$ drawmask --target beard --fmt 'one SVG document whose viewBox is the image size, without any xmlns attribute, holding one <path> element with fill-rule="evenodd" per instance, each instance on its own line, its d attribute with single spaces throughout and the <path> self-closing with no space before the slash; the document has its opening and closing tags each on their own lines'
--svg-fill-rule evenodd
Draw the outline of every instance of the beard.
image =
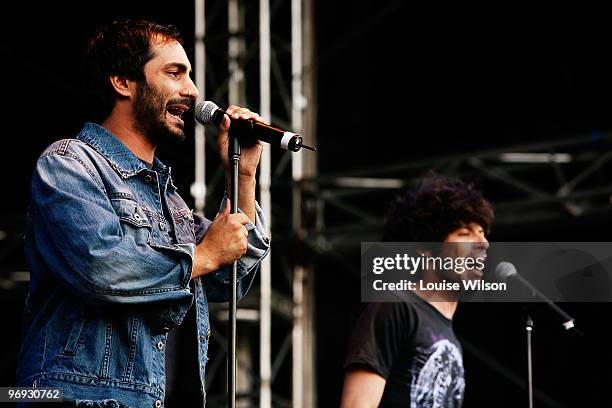
<svg viewBox="0 0 612 408">
<path fill-rule="evenodd" d="M 136 129 L 144 135 L 156 146 L 162 145 L 171 142 L 184 141 L 185 137 L 184 131 L 182 127 L 178 128 L 170 126 L 167 121 L 166 114 L 167 103 L 162 92 L 153 86 L 150 86 L 146 80 L 138 83 L 134 103 L 132 109 L 132 113 L 134 117 Z M 174 100 L 169 100 L 168 104 L 177 102 Z M 189 107 L 192 101 L 188 101 Z"/>
</svg>

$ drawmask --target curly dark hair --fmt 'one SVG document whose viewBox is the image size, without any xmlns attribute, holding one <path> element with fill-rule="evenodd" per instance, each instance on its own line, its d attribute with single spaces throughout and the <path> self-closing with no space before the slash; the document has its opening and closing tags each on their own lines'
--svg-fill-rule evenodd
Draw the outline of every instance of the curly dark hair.
<svg viewBox="0 0 612 408">
<path fill-rule="evenodd" d="M 113 22 L 98 28 L 97 32 L 89 41 L 84 55 L 83 68 L 87 71 L 86 75 L 92 89 L 99 100 L 102 118 L 108 116 L 113 108 L 117 96 L 109 80 L 110 76 L 119 75 L 135 81 L 145 81 L 144 66 L 153 56 L 151 49 L 152 41 L 161 42 L 178 41 L 182 46 L 183 42 L 178 29 L 171 25 L 163 25 L 148 21 L 127 19 Z"/>
<path fill-rule="evenodd" d="M 467 184 L 458 179 L 443 176 L 431 171 L 416 182 L 414 186 L 401 192 L 392 203 L 388 214 L 383 236 L 383 241 L 392 242 L 441 242 L 453 231 L 472 222 L 478 223 L 489 234 L 494 217 L 493 206 L 472 183 Z"/>
</svg>

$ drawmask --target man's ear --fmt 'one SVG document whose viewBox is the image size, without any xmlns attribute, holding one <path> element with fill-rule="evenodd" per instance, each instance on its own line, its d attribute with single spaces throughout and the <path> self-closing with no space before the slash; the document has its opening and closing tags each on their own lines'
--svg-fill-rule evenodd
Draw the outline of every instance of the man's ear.
<svg viewBox="0 0 612 408">
<path fill-rule="evenodd" d="M 122 76 L 115 75 L 109 77 L 110 82 L 116 92 L 123 97 L 129 98 L 129 97 L 133 96 L 134 88 L 134 82 Z"/>
</svg>

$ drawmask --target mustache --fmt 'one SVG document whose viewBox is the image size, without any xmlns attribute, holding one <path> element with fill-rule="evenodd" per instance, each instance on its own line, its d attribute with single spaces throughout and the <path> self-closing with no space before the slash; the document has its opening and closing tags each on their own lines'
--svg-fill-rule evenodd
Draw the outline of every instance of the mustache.
<svg viewBox="0 0 612 408">
<path fill-rule="evenodd" d="M 195 100 L 188 98 L 175 98 L 173 99 L 172 99 L 167 102 L 167 106 L 172 105 L 176 105 L 178 104 L 187 106 L 190 110 L 193 106 Z"/>
</svg>

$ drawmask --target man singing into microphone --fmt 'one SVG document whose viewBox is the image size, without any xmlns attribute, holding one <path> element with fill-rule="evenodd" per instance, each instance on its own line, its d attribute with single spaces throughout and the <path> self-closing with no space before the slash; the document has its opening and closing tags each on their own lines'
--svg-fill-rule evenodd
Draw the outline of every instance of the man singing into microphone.
<svg viewBox="0 0 612 408">
<path fill-rule="evenodd" d="M 401 302 L 367 303 L 359 317 L 350 341 L 345 362 L 345 380 L 342 398 L 342 408 L 376 407 L 455 408 L 462 405 L 465 385 L 461 348 L 452 328 L 452 321 L 461 291 L 437 290 L 427 292 L 418 289 L 402 293 Z M 484 255 L 489 244 L 485 236 L 493 221 L 492 205 L 471 185 L 431 173 L 396 198 L 388 217 L 383 240 L 389 242 L 418 242 L 425 243 L 444 242 L 441 250 L 455 257 Z M 471 279 L 481 279 L 480 271 L 467 271 L 460 275 L 453 271 L 429 269 L 421 271 L 420 280 L 431 284 L 447 281 L 454 282 Z"/>
<path fill-rule="evenodd" d="M 238 259 L 238 297 L 249 289 L 259 263 L 269 250 L 261 211 L 255 200 L 255 176 L 261 152 L 260 143 L 243 149 L 239 167 L 239 214 L 229 214 L 229 201 L 224 198 L 220 212 L 212 222 L 192 212 L 177 192 L 169 168 L 155 157 L 155 147 L 166 140 L 185 139 L 182 115 L 191 108 L 199 92 L 190 78 L 191 66 L 175 28 L 144 21 L 125 20 L 107 25 L 90 40 L 85 59 L 96 81 L 107 115 L 100 124 L 86 123 L 75 139 L 60 140 L 48 147 L 38 160 L 33 176 L 25 246 L 31 274 L 30 287 L 25 306 L 28 327 L 20 352 L 17 376 L 20 387 L 61 387 L 65 400 L 84 406 L 162 407 L 165 400 L 165 350 L 169 332 L 181 324 L 191 306 L 194 318 L 187 326 L 195 344 L 197 367 L 194 372 L 202 406 L 205 400 L 204 377 L 210 331 L 207 301 L 228 301 L 231 263 Z M 226 116 L 220 126 L 219 145 L 224 168 L 228 173 L 227 140 L 230 118 Z M 230 106 L 226 114 L 235 119 L 262 118 L 245 108 Z"/>
</svg>

